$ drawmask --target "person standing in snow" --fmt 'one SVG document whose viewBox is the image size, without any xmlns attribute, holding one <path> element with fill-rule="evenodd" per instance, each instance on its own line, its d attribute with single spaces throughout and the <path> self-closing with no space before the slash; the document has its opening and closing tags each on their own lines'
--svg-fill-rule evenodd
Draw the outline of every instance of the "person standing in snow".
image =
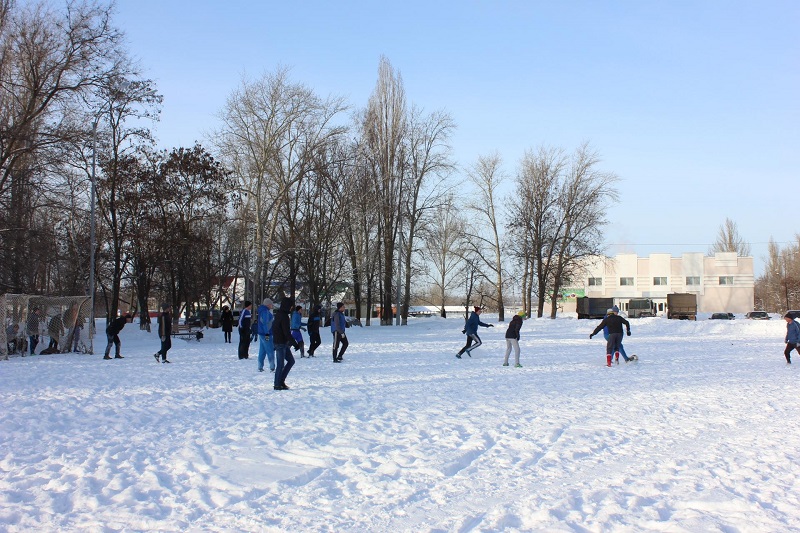
<svg viewBox="0 0 800 533">
<path fill-rule="evenodd" d="M 314 357 L 314 352 L 321 344 L 320 328 L 321 324 L 321 310 L 322 306 L 320 304 L 316 304 L 309 315 L 307 323 L 307 328 L 310 340 L 310 346 L 308 352 L 308 357 Z"/>
<path fill-rule="evenodd" d="M 30 355 L 35 355 L 35 350 L 39 342 L 41 312 L 38 307 L 34 307 L 26 322 L 26 333 L 29 338 L 29 343 Z"/>
<path fill-rule="evenodd" d="M 796 349 L 800 354 L 800 325 L 795 321 L 793 316 L 789 312 L 784 316 L 787 326 L 787 332 L 785 338 L 786 347 L 784 351 L 784 355 L 786 359 L 787 364 L 791 364 L 791 352 Z"/>
<path fill-rule="evenodd" d="M 343 356 L 349 344 L 345 331 L 347 326 L 346 319 L 344 315 L 344 303 L 338 302 L 336 305 L 336 310 L 333 315 L 331 321 L 331 329 L 333 336 L 333 346 L 332 350 L 333 358 L 333 362 L 336 363 L 343 361 Z"/>
<path fill-rule="evenodd" d="M 48 349 L 53 351 L 55 354 L 58 350 L 58 346 L 60 338 L 64 334 L 63 320 L 60 312 L 56 311 L 48 323 L 48 335 L 50 339 Z"/>
<path fill-rule="evenodd" d="M 231 343 L 232 328 L 234 320 L 233 314 L 228 305 L 224 305 L 221 312 L 220 317 L 220 323 L 224 336 L 224 343 Z"/>
<path fill-rule="evenodd" d="M 304 340 L 301 331 L 302 327 L 307 325 L 307 323 L 302 322 L 302 306 L 299 305 L 295 307 L 291 317 L 291 321 L 290 328 L 292 336 L 296 342 L 296 346 L 295 350 L 299 349 L 301 353 L 301 358 L 305 358 Z"/>
<path fill-rule="evenodd" d="M 251 313 L 252 301 L 246 300 L 240 314 L 238 326 L 239 334 L 240 336 L 238 350 L 238 357 L 240 360 L 249 358 L 249 345 L 251 341 Z"/>
<path fill-rule="evenodd" d="M 259 339 L 258 371 L 263 373 L 265 358 L 269 359 L 269 367 L 271 372 L 275 370 L 275 350 L 272 337 L 272 330 L 274 318 L 272 311 L 274 306 L 271 299 L 265 298 L 257 310 L 257 331 Z"/>
<path fill-rule="evenodd" d="M 519 345 L 520 335 L 520 331 L 523 321 L 521 315 L 514 315 L 505 334 L 506 344 L 506 349 L 503 366 L 509 366 L 509 358 L 512 348 L 513 348 L 515 355 L 515 367 L 519 368 L 523 367 L 520 363 L 520 349 Z"/>
<path fill-rule="evenodd" d="M 626 363 L 631 361 L 629 357 L 628 357 L 626 353 L 621 339 L 620 338 L 619 351 Z M 604 326 L 603 331 L 604 339 L 608 342 L 609 337 L 609 333 L 608 326 Z M 619 309 L 617 305 L 615 305 L 611 308 L 615 314 L 619 314 Z M 618 361 L 618 355 L 617 357 L 617 363 Z"/>
<path fill-rule="evenodd" d="M 284 297 L 281 301 L 278 311 L 275 313 L 272 330 L 273 340 L 275 348 L 276 366 L 274 381 L 274 390 L 288 390 L 289 388 L 285 382 L 288 375 L 295 362 L 290 347 L 297 347 L 296 342 L 292 335 L 290 327 L 290 314 L 293 302 L 291 298 Z"/>
<path fill-rule="evenodd" d="M 160 350 L 154 354 L 155 360 L 159 363 L 159 355 L 161 358 L 161 363 L 171 363 L 167 358 L 167 353 L 171 346 L 172 315 L 171 317 L 172 305 L 165 303 L 162 306 L 162 313 L 158 320 L 159 330 L 159 338 L 161 342 Z"/>
<path fill-rule="evenodd" d="M 590 339 L 600 331 L 607 327 L 609 335 L 606 348 L 607 362 L 609 368 L 612 364 L 612 353 L 615 357 L 616 363 L 619 364 L 619 352 L 623 334 L 622 326 L 625 325 L 627 331 L 627 335 L 631 336 L 630 325 L 628 321 L 615 313 L 613 309 L 608 309 L 606 317 L 601 322 L 589 336 Z"/>
<path fill-rule="evenodd" d="M 103 359 L 112 359 L 110 356 L 110 351 L 113 344 L 115 347 L 115 358 L 120 359 L 124 357 L 120 355 L 121 342 L 118 335 L 131 317 L 128 313 L 112 320 L 107 326 L 106 331 L 108 342 Z"/>
<path fill-rule="evenodd" d="M 483 310 L 480 306 L 475 306 L 474 309 L 466 323 L 464 330 L 461 332 L 467 334 L 467 340 L 465 345 L 456 355 L 457 358 L 461 359 L 462 354 L 465 353 L 471 357 L 471 352 L 483 343 L 477 333 L 479 327 L 494 327 L 493 324 L 484 323 L 480 320 L 480 316 Z"/>
</svg>

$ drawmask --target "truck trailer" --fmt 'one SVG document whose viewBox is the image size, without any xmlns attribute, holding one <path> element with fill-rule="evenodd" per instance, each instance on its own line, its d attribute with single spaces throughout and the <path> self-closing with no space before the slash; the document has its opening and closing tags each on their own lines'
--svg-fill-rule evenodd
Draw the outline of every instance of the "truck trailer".
<svg viewBox="0 0 800 533">
<path fill-rule="evenodd" d="M 607 310 L 613 307 L 614 303 L 614 298 L 583 297 L 578 297 L 576 308 L 579 319 L 583 319 L 604 318 Z"/>
<path fill-rule="evenodd" d="M 696 320 L 697 314 L 697 298 L 696 294 L 680 293 L 672 293 L 667 295 L 667 311 L 669 319 Z"/>
</svg>

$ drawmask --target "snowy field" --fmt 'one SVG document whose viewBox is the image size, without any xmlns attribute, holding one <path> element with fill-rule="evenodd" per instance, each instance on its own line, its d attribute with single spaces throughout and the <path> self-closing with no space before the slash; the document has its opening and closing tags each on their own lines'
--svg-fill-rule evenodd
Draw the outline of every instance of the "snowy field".
<svg viewBox="0 0 800 533">
<path fill-rule="evenodd" d="M 327 329 L 316 359 L 299 359 L 287 382 L 291 391 L 273 391 L 271 373 L 257 373 L 254 344 L 250 360 L 238 361 L 235 344 L 223 344 L 220 330 L 208 330 L 202 342 L 175 340 L 170 365 L 156 364 L 157 337 L 130 324 L 121 332 L 123 360 L 103 361 L 101 355 L 41 355 L 0 362 L 0 531 L 304 531 L 365 532 L 570 531 L 769 532 L 800 531 L 800 364 L 787 367 L 782 356 L 785 321 L 669 321 L 663 318 L 633 320 L 627 350 L 640 356 L 640 362 L 605 368 L 603 338 L 587 339 L 596 322 L 566 318 L 526 320 L 522 330 L 522 368 L 502 367 L 505 325 L 480 331 L 485 344 L 472 357 L 458 360 L 453 355 L 463 343 L 462 319 L 416 319 L 407 327 L 350 328 L 345 364 L 333 365 Z"/>
</svg>

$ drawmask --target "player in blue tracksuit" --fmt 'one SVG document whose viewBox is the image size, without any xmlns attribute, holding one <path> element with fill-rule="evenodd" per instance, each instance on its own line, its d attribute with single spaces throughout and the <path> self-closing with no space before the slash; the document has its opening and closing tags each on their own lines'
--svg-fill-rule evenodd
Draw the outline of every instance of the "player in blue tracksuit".
<svg viewBox="0 0 800 533">
<path fill-rule="evenodd" d="M 265 358 L 268 358 L 270 371 L 275 371 L 275 351 L 272 336 L 272 328 L 274 317 L 272 312 L 273 304 L 271 299 L 265 298 L 257 310 L 257 332 L 259 340 L 258 371 L 263 373 Z"/>
<path fill-rule="evenodd" d="M 295 350 L 301 350 L 301 358 L 305 358 L 304 340 L 301 331 L 300 331 L 303 326 L 307 326 L 307 323 L 302 322 L 302 306 L 297 305 L 291 315 L 291 322 L 290 326 L 291 334 L 296 343 Z"/>
<path fill-rule="evenodd" d="M 252 302 L 246 300 L 240 313 L 238 326 L 240 338 L 238 349 L 238 359 L 249 359 L 249 345 L 251 341 L 251 314 Z"/>
<path fill-rule="evenodd" d="M 471 357 L 471 351 L 480 346 L 483 343 L 477 333 L 478 327 L 493 327 L 493 325 L 480 321 L 480 315 L 483 309 L 479 306 L 475 306 L 474 309 L 466 323 L 465 327 L 463 331 L 467 336 L 466 344 L 456 355 L 457 358 L 461 359 L 461 355 L 464 353 Z"/>
</svg>

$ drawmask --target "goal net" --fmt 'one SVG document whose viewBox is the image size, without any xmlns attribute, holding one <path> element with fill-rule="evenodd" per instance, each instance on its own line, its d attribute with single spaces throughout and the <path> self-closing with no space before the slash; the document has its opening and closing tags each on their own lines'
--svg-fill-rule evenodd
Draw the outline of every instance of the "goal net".
<svg viewBox="0 0 800 533">
<path fill-rule="evenodd" d="M 0 359 L 8 359 L 9 355 L 25 356 L 34 353 L 93 353 L 93 331 L 89 324 L 91 299 L 87 296 L 60 297 L 18 294 L 2 294 L 0 298 Z"/>
</svg>

